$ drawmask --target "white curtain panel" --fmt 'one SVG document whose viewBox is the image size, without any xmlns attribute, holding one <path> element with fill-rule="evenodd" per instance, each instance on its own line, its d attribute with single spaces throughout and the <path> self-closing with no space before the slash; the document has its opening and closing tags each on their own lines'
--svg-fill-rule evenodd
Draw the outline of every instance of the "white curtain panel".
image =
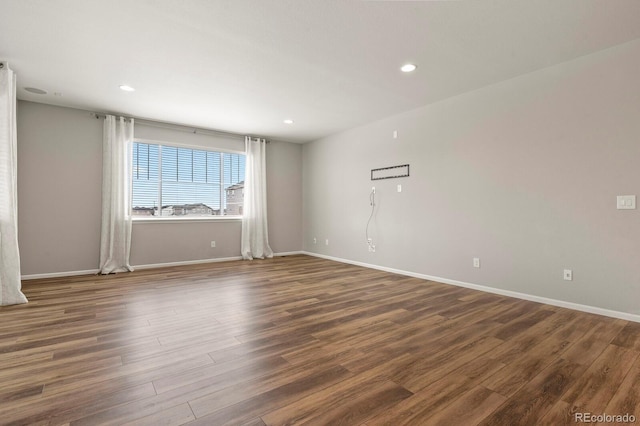
<svg viewBox="0 0 640 426">
<path fill-rule="evenodd" d="M 132 119 L 128 121 L 122 117 L 118 118 L 107 114 L 104 124 L 103 147 L 102 219 L 101 234 L 100 267 L 101 274 L 106 274 L 120 272 L 133 271 L 130 262 L 131 230 L 131 161 L 134 124 Z"/>
<path fill-rule="evenodd" d="M 266 183 L 266 141 L 262 139 L 255 139 L 245 136 L 246 160 L 243 215 L 242 226 L 241 254 L 244 259 L 250 260 L 254 258 L 273 258 L 273 252 L 268 243 L 267 210 Z"/>
<path fill-rule="evenodd" d="M 26 303 L 27 299 L 21 291 L 20 261 L 18 244 L 17 227 L 17 142 L 16 119 L 16 76 L 3 61 L 0 65 L 0 305 L 8 305 Z"/>
</svg>

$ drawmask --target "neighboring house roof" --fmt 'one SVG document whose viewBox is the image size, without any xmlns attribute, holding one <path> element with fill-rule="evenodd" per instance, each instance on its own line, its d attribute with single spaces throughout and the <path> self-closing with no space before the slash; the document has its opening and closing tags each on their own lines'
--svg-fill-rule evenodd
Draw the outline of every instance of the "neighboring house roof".
<svg viewBox="0 0 640 426">
<path fill-rule="evenodd" d="M 178 208 L 191 209 L 203 207 L 208 208 L 213 210 L 213 208 L 212 208 L 207 205 L 203 203 L 195 203 L 193 204 L 183 204 L 163 205 L 162 207 L 163 209 L 170 208 Z M 156 207 L 144 207 L 136 206 L 131 209 L 140 211 L 155 210 L 158 208 Z"/>
<path fill-rule="evenodd" d="M 167 205 L 163 205 L 162 209 L 169 208 L 177 208 L 192 209 L 201 207 L 205 207 L 212 210 L 214 209 L 212 208 L 207 205 L 203 203 L 195 203 L 193 204 L 179 204 Z"/>
<path fill-rule="evenodd" d="M 244 181 L 241 181 L 236 184 L 232 185 L 227 188 L 227 190 L 231 190 L 240 189 L 244 188 Z"/>
</svg>

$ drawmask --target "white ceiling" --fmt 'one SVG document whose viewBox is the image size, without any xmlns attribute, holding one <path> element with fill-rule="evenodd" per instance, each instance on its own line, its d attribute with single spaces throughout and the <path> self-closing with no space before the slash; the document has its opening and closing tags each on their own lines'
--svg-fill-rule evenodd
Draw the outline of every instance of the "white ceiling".
<svg viewBox="0 0 640 426">
<path fill-rule="evenodd" d="M 106 112 L 111 112 L 160 121 L 297 142 L 304 142 L 636 39 L 640 37 L 640 0 L 481 0 L 452 2 L 307 0 L 0 0 L 0 60 L 7 60 L 18 76 L 18 99 Z M 402 74 L 398 68 L 407 61 L 419 65 L 413 74 Z M 37 95 L 24 91 L 25 86 L 48 90 L 48 95 Z M 125 93 L 117 87 L 123 83 L 136 87 L 135 93 Z M 285 117 L 295 119 L 294 125 L 282 124 Z"/>
</svg>

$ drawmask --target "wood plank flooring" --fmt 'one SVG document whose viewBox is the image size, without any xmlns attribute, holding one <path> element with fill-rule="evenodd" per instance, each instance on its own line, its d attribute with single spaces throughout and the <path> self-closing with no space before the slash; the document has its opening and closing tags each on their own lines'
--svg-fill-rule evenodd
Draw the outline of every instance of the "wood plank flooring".
<svg viewBox="0 0 640 426">
<path fill-rule="evenodd" d="M 550 425 L 575 424 L 575 413 L 634 415 L 640 423 L 640 324 L 504 297 L 301 255 L 264 260 L 240 261 L 141 271 L 108 276 L 85 276 L 24 282 L 24 289 L 30 304 L 0 308 L 0 425 L 293 425 Z"/>
</svg>

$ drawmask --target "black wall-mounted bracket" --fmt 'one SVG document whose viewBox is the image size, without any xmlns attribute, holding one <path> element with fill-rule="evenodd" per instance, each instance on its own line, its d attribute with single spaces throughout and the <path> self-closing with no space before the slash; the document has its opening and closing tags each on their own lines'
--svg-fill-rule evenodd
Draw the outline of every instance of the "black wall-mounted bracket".
<svg viewBox="0 0 640 426">
<path fill-rule="evenodd" d="M 376 180 L 396 178 L 405 177 L 409 177 L 410 173 L 409 164 L 395 166 L 373 169 L 371 171 L 371 180 Z"/>
</svg>

